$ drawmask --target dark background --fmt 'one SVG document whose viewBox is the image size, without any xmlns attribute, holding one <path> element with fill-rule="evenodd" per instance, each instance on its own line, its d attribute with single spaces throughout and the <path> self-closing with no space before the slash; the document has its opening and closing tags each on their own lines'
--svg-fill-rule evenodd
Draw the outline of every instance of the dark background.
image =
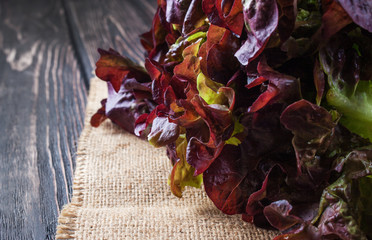
<svg viewBox="0 0 372 240">
<path fill-rule="evenodd" d="M 156 9 L 157 0 L 0 0 L 0 239 L 54 239 L 58 215 L 63 206 L 70 201 L 72 194 L 72 186 L 78 137 L 83 127 L 84 113 L 89 86 L 89 80 L 93 75 L 94 65 L 99 56 L 96 50 L 99 47 L 106 49 L 110 47 L 138 62 L 144 62 L 143 50 L 139 42 L 138 35 L 150 29 L 152 17 Z"/>
</svg>

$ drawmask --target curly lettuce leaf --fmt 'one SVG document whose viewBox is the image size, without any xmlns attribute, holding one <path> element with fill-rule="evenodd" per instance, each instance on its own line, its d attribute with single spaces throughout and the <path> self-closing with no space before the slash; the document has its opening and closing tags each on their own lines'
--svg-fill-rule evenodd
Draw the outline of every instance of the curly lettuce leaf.
<svg viewBox="0 0 372 240">
<path fill-rule="evenodd" d="M 241 157 L 241 150 L 239 146 L 225 145 L 222 152 L 207 170 L 203 174 L 203 180 L 206 193 L 216 206 L 220 210 L 227 214 L 235 214 L 244 213 L 249 195 L 260 186 L 261 182 L 257 181 L 249 181 L 246 177 L 248 172 L 247 163 Z M 255 178 L 252 174 L 250 178 Z"/>
<path fill-rule="evenodd" d="M 181 25 L 183 34 L 187 34 L 193 30 L 198 27 L 203 23 L 203 19 L 205 16 L 202 10 L 202 0 L 181 0 L 183 1 L 175 0 L 167 0 L 166 9 L 166 19 L 169 23 Z"/>
<path fill-rule="evenodd" d="M 371 177 L 372 171 L 372 152 L 371 148 L 363 148 L 365 149 L 356 150 L 350 153 L 344 158 L 340 160 L 343 164 L 343 171 L 341 176 L 333 183 L 324 190 L 320 203 L 319 214 L 313 221 L 313 223 L 319 221 L 318 228 L 324 235 L 336 235 L 342 239 L 367 239 L 366 233 L 371 237 L 371 232 L 367 226 L 366 220 L 371 217 L 371 209 L 372 199 L 370 197 L 372 185 Z"/>
<path fill-rule="evenodd" d="M 211 25 L 208 31 L 207 42 L 206 41 L 207 47 L 204 61 L 202 58 L 202 61 L 205 67 L 202 71 L 211 79 L 219 83 L 226 84 L 239 68 L 239 64 L 237 60 L 234 56 L 234 53 L 239 49 L 239 45 L 240 41 L 232 32 L 226 29 L 218 29 L 219 27 Z"/>
<path fill-rule="evenodd" d="M 247 39 L 245 42 L 235 54 L 237 58 L 242 65 L 246 65 L 257 57 L 263 50 L 268 41 L 269 37 L 273 34 L 278 25 L 279 19 L 279 12 L 277 4 L 275 0 L 263 1 L 265 0 L 242 0 L 244 20 L 247 31 Z"/>
<path fill-rule="evenodd" d="M 222 93 L 218 91 L 220 88 L 224 86 L 224 85 L 213 81 L 207 77 L 202 73 L 200 73 L 197 78 L 197 87 L 199 94 L 200 97 L 208 104 L 223 104 L 227 102 L 226 96 Z"/>
<path fill-rule="evenodd" d="M 148 140 L 155 146 L 166 146 L 168 155 L 174 165 L 168 180 L 172 193 L 180 198 L 186 186 L 200 187 L 203 181 L 207 194 L 217 207 L 227 214 L 242 214 L 243 220 L 268 228 L 274 227 L 286 233 L 276 239 L 312 239 L 331 238 L 356 239 L 371 235 L 368 225 L 371 220 L 371 194 L 370 157 L 365 158 L 366 150 L 360 148 L 371 143 L 348 130 L 338 122 L 363 136 L 370 135 L 371 118 L 367 110 L 370 109 L 370 84 L 372 77 L 371 38 L 368 28 L 356 30 L 358 24 L 363 27 L 356 19 L 365 9 L 358 9 L 352 13 L 343 0 L 159 0 L 151 31 L 142 35 L 141 41 L 147 53 L 146 71 L 111 50 L 103 52 L 104 56 L 97 64 L 98 73 L 109 85 L 109 98 L 92 118 L 92 125 L 99 125 L 105 118 L 110 117 L 124 128 L 136 121 L 135 134 L 148 135 Z M 325 188 L 326 195 L 318 213 L 318 203 Z M 321 101 L 326 90 L 328 103 Z M 313 60 L 320 47 L 319 61 Z M 352 2 L 362 8 L 361 1 Z M 316 105 L 306 100 L 315 99 Z M 340 95 L 332 98 L 332 92 Z"/>
<path fill-rule="evenodd" d="M 355 23 L 362 27 L 370 32 L 372 32 L 372 20 L 371 22 L 372 14 L 372 1 L 360 0 L 338 0 L 338 1 L 353 20 Z"/>
<path fill-rule="evenodd" d="M 287 203 L 279 202 L 280 207 L 272 208 L 273 203 L 265 209 L 268 214 L 267 216 L 269 220 L 274 226 L 278 225 L 278 229 L 283 224 L 288 222 L 290 225 L 296 222 L 298 225 L 287 233 L 276 237 L 275 240 L 295 240 L 306 239 L 310 240 L 325 239 L 366 240 L 372 238 L 372 233 L 370 228 L 372 199 L 372 151 L 371 147 L 365 147 L 353 151 L 343 157 L 340 157 L 336 162 L 336 170 L 342 172 L 337 180 L 324 189 L 319 205 L 318 212 L 313 218 L 307 221 L 304 218 L 302 221 L 293 216 L 291 210 L 292 206 Z M 279 205 L 276 202 L 274 206 Z"/>
<path fill-rule="evenodd" d="M 264 208 L 264 212 L 265 216 L 272 226 L 274 226 L 279 230 L 281 231 L 286 230 L 290 228 L 296 224 L 300 223 L 304 220 L 294 215 L 290 214 L 293 208 L 291 204 L 286 200 L 280 200 L 275 202 L 274 202 Z"/>
<path fill-rule="evenodd" d="M 178 197 L 182 197 L 182 193 L 186 186 L 190 186 L 200 188 L 202 183 L 203 179 L 202 175 L 193 176 L 195 169 L 187 163 L 186 158 L 186 153 L 187 141 L 184 134 L 179 136 L 179 137 L 175 143 L 175 148 L 176 155 L 178 159 L 176 161 L 174 165 L 171 173 L 169 177 L 168 183 L 170 186 L 173 194 Z"/>
<path fill-rule="evenodd" d="M 288 106 L 283 112 L 281 116 L 281 122 L 286 128 L 292 132 L 294 136 L 292 142 L 295 152 L 296 150 L 297 166 L 297 170 L 300 174 L 305 169 L 312 177 L 318 181 L 322 178 L 318 176 L 325 173 L 330 166 L 327 166 L 326 161 L 320 157 L 327 149 L 330 144 L 330 142 L 336 123 L 333 121 L 332 116 L 327 110 L 321 107 L 304 100 L 300 100 Z"/>
<path fill-rule="evenodd" d="M 372 41 L 370 37 L 364 35 L 357 29 L 347 35 L 345 34 L 338 34 L 323 48 L 319 51 L 319 59 L 322 67 L 328 78 L 329 89 L 327 95 L 327 102 L 338 110 L 343 116 L 340 121 L 347 128 L 365 138 L 369 138 L 372 142 L 372 71 L 371 67 L 372 61 Z"/>
<path fill-rule="evenodd" d="M 96 76 L 105 81 L 110 82 L 116 92 L 118 92 L 123 81 L 125 77 L 129 74 L 128 78 L 135 78 L 141 82 L 151 82 L 148 75 L 144 68 L 132 62 L 130 59 L 123 57 L 117 52 L 110 48 L 108 51 L 101 49 L 97 49 L 100 54 L 100 58 L 96 64 Z"/>
<path fill-rule="evenodd" d="M 326 0 L 322 1 L 322 6 L 325 12 L 324 13 L 322 17 L 322 19 L 321 34 L 324 39 L 328 39 L 344 27 L 353 22 L 352 21 L 352 20 L 348 14 L 340 4 L 338 1 L 334 0 Z"/>
<path fill-rule="evenodd" d="M 196 111 L 203 120 L 209 129 L 209 139 L 205 142 L 200 139 L 193 137 L 190 140 L 187 149 L 187 162 L 196 169 L 195 175 L 202 173 L 206 170 L 218 155 L 222 149 L 225 140 L 230 137 L 233 130 L 233 121 L 231 112 L 229 108 L 224 105 L 217 104 L 213 104 L 209 105 L 197 94 L 191 101 Z"/>
<path fill-rule="evenodd" d="M 101 108 L 98 109 L 96 113 L 92 116 L 90 120 L 90 124 L 94 127 L 97 127 L 108 118 L 105 113 L 105 111 L 107 99 L 103 99 L 102 101 L 101 99 Z"/>
<path fill-rule="evenodd" d="M 148 136 L 148 140 L 153 146 L 158 147 L 164 146 L 169 144 L 177 139 L 179 135 L 179 126 L 176 124 L 169 122 L 168 118 L 164 116 L 165 117 L 156 117 L 152 122 L 151 130 Z"/>
<path fill-rule="evenodd" d="M 242 0 L 203 0 L 203 10 L 207 16 L 211 24 L 226 28 L 233 32 L 235 35 L 240 36 L 242 32 L 244 26 Z"/>
<path fill-rule="evenodd" d="M 96 73 L 98 77 L 107 82 L 108 92 L 108 98 L 101 102 L 102 107 L 92 116 L 91 121 L 92 126 L 97 127 L 106 119 L 108 118 L 116 124 L 130 133 L 134 133 L 135 122 L 138 117 L 145 113 L 152 111 L 155 107 L 152 97 L 150 85 L 151 85 L 151 79 L 147 72 L 142 67 L 135 64 L 130 60 L 122 56 L 118 53 L 111 49 L 107 51 L 106 50 L 98 49 L 101 56 L 96 65 Z"/>
<path fill-rule="evenodd" d="M 264 107 L 273 103 L 291 103 L 301 98 L 300 85 L 299 80 L 291 76 L 276 71 L 269 66 L 266 61 L 266 58 L 263 57 L 258 64 L 257 69 L 260 77 L 254 81 L 260 80 L 259 82 L 267 80 L 269 81 L 266 91 L 261 94 L 254 102 L 247 111 L 254 112 L 259 110 Z"/>
<path fill-rule="evenodd" d="M 280 10 L 278 25 L 277 27 L 278 33 L 282 42 L 286 41 L 290 36 L 295 27 L 295 25 L 297 14 L 297 1 L 293 0 L 277 0 L 277 3 Z"/>
</svg>

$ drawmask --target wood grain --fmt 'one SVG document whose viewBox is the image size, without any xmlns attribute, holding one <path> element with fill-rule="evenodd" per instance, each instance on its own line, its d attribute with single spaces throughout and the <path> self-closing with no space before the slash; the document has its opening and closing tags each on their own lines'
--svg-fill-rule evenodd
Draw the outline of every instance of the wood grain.
<svg viewBox="0 0 372 240">
<path fill-rule="evenodd" d="M 97 48 L 113 48 L 138 63 L 143 63 L 143 50 L 139 42 L 138 35 L 149 30 L 156 7 L 156 0 L 113 0 L 109 1 L 91 0 L 36 0 L 32 1 L 22 0 L 0 1 L 0 213 L 0 239 L 54 239 L 58 214 L 63 205 L 69 202 L 72 192 L 73 171 L 75 166 L 76 143 L 83 126 L 83 119 L 86 101 L 87 89 L 95 62 L 98 58 Z"/>
<path fill-rule="evenodd" d="M 68 32 L 64 10 L 61 1 L 36 0 L 32 1 L 20 0 L 0 1 L 0 150 L 0 239 L 54 239 L 59 209 L 68 202 L 72 192 L 72 183 L 74 164 L 74 155 L 79 134 L 83 126 L 83 119 L 87 92 L 82 75 Z"/>
<path fill-rule="evenodd" d="M 92 71 L 94 69 L 94 65 L 99 56 L 97 52 L 97 48 L 101 48 L 105 49 L 112 48 L 127 57 L 138 63 L 144 63 L 144 51 L 139 40 L 139 35 L 150 30 L 153 16 L 156 10 L 157 4 L 157 0 L 112 0 L 108 1 L 92 0 L 81 0 L 77 1 L 71 0 L 65 0 L 68 11 L 71 18 L 71 26 L 74 38 L 80 43 L 87 53 Z"/>
</svg>

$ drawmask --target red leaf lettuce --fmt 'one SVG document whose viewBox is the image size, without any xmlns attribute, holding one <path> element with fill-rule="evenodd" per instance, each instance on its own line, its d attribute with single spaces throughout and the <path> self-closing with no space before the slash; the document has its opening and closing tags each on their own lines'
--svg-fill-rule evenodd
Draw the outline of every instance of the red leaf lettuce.
<svg viewBox="0 0 372 240">
<path fill-rule="evenodd" d="M 372 156 L 371 151 L 372 129 L 372 27 L 372 6 L 370 1 L 328 0 L 159 0 L 151 30 L 140 37 L 145 51 L 145 66 L 141 67 L 113 50 L 98 50 L 101 56 L 96 65 L 96 75 L 108 84 L 108 98 L 102 101 L 102 107 L 91 117 L 91 124 L 96 127 L 108 118 L 126 130 L 147 139 L 154 147 L 165 147 L 173 166 L 168 183 L 173 194 L 180 198 L 186 186 L 201 187 L 203 183 L 205 191 L 216 207 L 226 214 L 241 214 L 243 219 L 260 227 L 279 229 L 282 233 L 274 239 L 371 239 L 372 209 Z"/>
</svg>

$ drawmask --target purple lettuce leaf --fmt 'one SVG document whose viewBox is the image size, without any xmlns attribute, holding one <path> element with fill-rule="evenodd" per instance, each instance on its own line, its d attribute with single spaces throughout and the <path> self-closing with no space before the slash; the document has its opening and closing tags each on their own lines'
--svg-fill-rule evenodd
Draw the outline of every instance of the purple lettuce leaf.
<svg viewBox="0 0 372 240">
<path fill-rule="evenodd" d="M 152 145 L 156 147 L 165 146 L 173 142 L 178 138 L 179 134 L 179 126 L 176 124 L 169 122 L 168 118 L 164 116 L 165 117 L 156 117 L 152 122 L 151 130 L 148 136 L 148 140 Z"/>
<path fill-rule="evenodd" d="M 206 75 L 212 80 L 219 83 L 226 84 L 228 80 L 232 77 L 239 68 L 239 64 L 237 60 L 234 56 L 234 52 L 238 50 L 240 42 L 238 38 L 236 37 L 228 30 L 221 31 L 221 36 L 215 36 L 215 40 L 211 40 L 211 35 L 216 27 L 210 27 L 210 30 L 208 32 L 207 44 L 208 46 L 206 60 L 206 67 L 207 71 Z M 220 39 L 216 39 L 216 37 L 220 37 Z"/>
<path fill-rule="evenodd" d="M 291 215 L 290 213 L 293 207 L 292 206 L 287 200 L 280 200 L 272 203 L 264 208 L 264 212 L 265 216 L 271 225 L 281 231 L 286 230 L 290 228 L 299 223 L 302 223 L 303 221 L 302 219 L 294 215 Z"/>
<path fill-rule="evenodd" d="M 338 1 L 349 15 L 355 23 L 362 27 L 370 32 L 372 32 L 372 24 L 371 20 L 372 16 L 372 3 L 371 1 L 359 0 L 338 0 Z"/>
<path fill-rule="evenodd" d="M 321 31 L 321 36 L 325 39 L 327 40 L 336 33 L 344 27 L 349 24 L 352 23 L 352 19 L 350 17 L 344 9 L 337 0 L 325 0 L 323 1 L 322 2 L 322 6 L 325 12 L 322 16 L 322 25 L 320 29 Z"/>
<path fill-rule="evenodd" d="M 166 18 L 167 22 L 174 24 L 181 25 L 182 27 L 182 32 L 184 35 L 189 33 L 198 26 L 198 24 L 205 16 L 202 10 L 202 0 L 166 0 Z"/>
<path fill-rule="evenodd" d="M 294 136 L 292 142 L 296 154 L 298 175 L 305 171 L 309 174 L 311 178 L 321 184 L 320 180 L 328 170 L 331 163 L 327 163 L 327 159 L 322 159 L 321 157 L 329 147 L 336 124 L 332 118 L 332 115 L 325 109 L 321 107 L 304 100 L 300 100 L 288 106 L 283 112 L 281 116 L 281 122 L 286 128 L 292 132 Z"/>
<path fill-rule="evenodd" d="M 203 0 L 203 10 L 207 16 L 211 24 L 222 27 L 228 29 L 236 35 L 240 37 L 244 26 L 242 0 Z"/>
<path fill-rule="evenodd" d="M 109 49 L 108 51 L 101 49 L 97 49 L 101 56 L 99 60 L 97 61 L 96 66 L 96 76 L 105 81 L 110 82 L 114 90 L 118 92 L 120 88 L 125 77 L 130 78 L 135 78 L 137 81 L 142 83 L 151 81 L 148 75 L 144 69 L 131 61 L 130 59 L 122 57 L 120 54 L 112 49 Z"/>
<path fill-rule="evenodd" d="M 188 163 L 196 169 L 195 174 L 196 175 L 204 172 L 214 160 L 221 150 L 225 141 L 231 136 L 233 129 L 231 111 L 227 108 L 225 106 L 216 104 L 208 105 L 200 96 L 196 95 L 191 101 L 196 111 L 199 115 L 204 121 L 207 125 L 209 129 L 209 137 L 208 142 L 203 142 L 196 138 L 191 138 L 187 148 L 187 153 L 186 158 Z"/>
<path fill-rule="evenodd" d="M 243 8 L 244 20 L 247 30 L 247 39 L 241 47 L 235 54 L 237 58 L 242 65 L 246 65 L 257 57 L 263 50 L 269 38 L 278 26 L 279 17 L 279 13 L 277 4 L 275 0 L 263 1 L 265 0 L 243 0 Z"/>
<path fill-rule="evenodd" d="M 370 141 L 352 133 L 338 122 L 363 136 L 369 136 L 370 89 L 372 56 L 369 16 L 369 4 L 361 1 L 337 0 L 307 1 L 283 0 L 158 0 L 158 9 L 154 17 L 151 30 L 140 37 L 147 54 L 145 70 L 113 51 L 101 51 L 101 58 L 97 63 L 97 75 L 108 82 L 109 96 L 91 120 L 92 126 L 97 126 L 107 118 L 133 133 L 146 138 L 156 147 L 165 146 L 173 166 L 168 182 L 173 195 L 181 197 L 186 186 L 200 187 L 203 180 L 206 193 L 218 208 L 228 214 L 242 214 L 243 219 L 260 227 L 275 228 L 284 233 L 275 239 L 371 239 L 371 231 L 368 225 L 372 219 L 371 162 Z M 327 102 L 322 99 L 327 92 Z"/>
<path fill-rule="evenodd" d="M 230 145 L 226 145 L 223 150 L 210 166 L 203 174 L 203 180 L 206 193 L 216 206 L 220 210 L 227 214 L 235 214 L 244 213 L 247 201 L 250 194 L 260 187 L 261 182 L 258 177 L 255 181 L 249 181 L 256 179 L 252 174 L 249 180 L 246 178 L 248 171 L 247 163 L 241 157 L 241 147 Z"/>
<path fill-rule="evenodd" d="M 318 213 L 311 221 L 304 221 L 295 228 L 286 233 L 275 238 L 275 240 L 279 240 L 286 239 L 290 240 L 305 239 L 313 240 L 318 239 L 334 239 L 353 240 L 362 239 L 366 240 L 371 238 L 372 234 L 369 223 L 371 219 L 372 213 L 371 205 L 372 201 L 372 194 L 371 190 L 372 186 L 372 152 L 371 147 L 365 147 L 353 151 L 338 159 L 335 165 L 335 170 L 342 172 L 338 179 L 325 188 L 321 197 Z M 271 214 L 269 211 L 269 219 L 271 219 Z M 286 221 L 289 219 L 287 215 Z"/>
<path fill-rule="evenodd" d="M 101 99 L 101 108 L 98 109 L 96 113 L 92 116 L 90 120 L 90 124 L 94 127 L 97 127 L 103 122 L 107 119 L 107 117 L 105 113 L 105 110 L 107 99 L 103 99 L 102 101 Z"/>
<path fill-rule="evenodd" d="M 280 11 L 279 14 L 279 19 L 277 28 L 278 32 L 279 35 L 282 42 L 285 42 L 290 36 L 295 27 L 295 25 L 297 14 L 297 1 L 295 0 L 277 0 L 277 3 Z"/>
<path fill-rule="evenodd" d="M 248 112 L 253 112 L 257 111 L 267 105 L 269 105 L 272 103 L 291 103 L 301 98 L 300 85 L 299 80 L 291 76 L 277 72 L 267 65 L 266 58 L 262 58 L 259 63 L 257 68 L 260 78 L 257 79 L 261 82 L 264 82 L 265 79 L 269 81 L 266 91 L 261 94 L 255 101 L 249 109 Z"/>
<path fill-rule="evenodd" d="M 134 133 L 134 125 L 137 118 L 144 113 L 152 111 L 155 107 L 155 104 L 152 100 L 150 84 L 151 84 L 151 80 L 149 76 L 143 68 L 135 64 L 128 59 L 123 57 L 112 49 L 108 51 L 100 49 L 99 50 L 101 57 L 97 62 L 96 73 L 98 77 L 107 82 L 108 90 L 108 98 L 101 102 L 102 106 L 91 118 L 91 122 L 93 126 L 97 127 L 107 118 L 108 118 L 121 127 L 130 133 Z"/>
</svg>

